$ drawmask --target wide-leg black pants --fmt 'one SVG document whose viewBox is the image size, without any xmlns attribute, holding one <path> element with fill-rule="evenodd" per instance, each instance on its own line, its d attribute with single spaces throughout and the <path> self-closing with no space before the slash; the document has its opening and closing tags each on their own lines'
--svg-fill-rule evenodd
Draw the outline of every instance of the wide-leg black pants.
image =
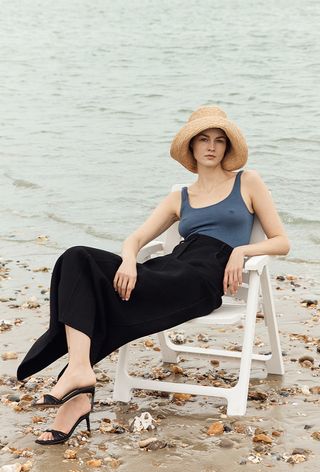
<svg viewBox="0 0 320 472">
<path fill-rule="evenodd" d="M 93 365 L 124 344 L 140 337 L 167 329 L 199 316 L 204 316 L 220 306 L 222 302 L 224 270 L 233 248 L 218 239 L 204 235 L 196 234 L 189 237 L 176 246 L 171 254 L 154 258 L 142 263 L 137 263 L 137 281 L 129 301 L 123 301 L 113 287 L 113 279 L 122 259 L 119 255 L 103 250 L 82 246 L 75 246 L 65 251 L 58 259 L 53 270 L 50 293 L 50 327 L 33 345 L 18 368 L 17 377 L 21 380 L 41 370 L 66 353 L 67 345 L 64 324 L 70 326 L 88 335 L 91 339 L 90 361 Z"/>
</svg>

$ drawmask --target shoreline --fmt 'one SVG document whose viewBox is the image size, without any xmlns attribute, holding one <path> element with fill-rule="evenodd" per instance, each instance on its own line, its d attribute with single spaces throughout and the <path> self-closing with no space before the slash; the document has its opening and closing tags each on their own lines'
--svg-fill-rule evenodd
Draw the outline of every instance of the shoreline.
<svg viewBox="0 0 320 472">
<path fill-rule="evenodd" d="M 113 353 L 97 365 L 98 385 L 95 410 L 92 416 L 93 429 L 91 437 L 79 434 L 84 425 L 78 428 L 69 443 L 53 447 L 42 447 L 34 444 L 35 434 L 49 426 L 53 412 L 34 411 L 30 407 L 30 399 L 48 389 L 65 363 L 65 358 L 61 359 L 26 382 L 17 382 L 15 378 L 16 367 L 33 341 L 45 331 L 48 321 L 49 285 L 52 268 L 57 257 L 54 249 L 46 245 L 46 240 L 40 238 L 36 243 L 24 246 L 18 252 L 16 243 L 5 244 L 5 257 L 1 259 L 0 286 L 0 319 L 13 323 L 0 332 L 2 339 L 2 355 L 6 352 L 16 353 L 17 359 L 1 360 L 0 384 L 1 414 L 7 429 L 1 431 L 0 467 L 11 464 L 27 464 L 25 470 L 53 472 L 58 466 L 61 471 L 109 470 L 151 472 L 161 467 L 168 470 L 183 471 L 187 460 L 190 472 L 219 472 L 230 466 L 234 471 L 243 470 L 243 465 L 251 464 L 258 472 L 274 467 L 277 471 L 288 470 L 291 461 L 301 461 L 305 471 L 316 471 L 320 451 L 320 442 L 314 433 L 320 432 L 319 406 L 320 402 L 320 354 L 318 350 L 320 317 L 319 304 L 304 306 L 302 300 L 319 301 L 320 283 L 298 264 L 299 273 L 283 273 L 284 261 L 272 261 L 271 268 L 273 289 L 286 371 L 285 376 L 265 376 L 263 371 L 253 368 L 247 414 L 242 417 L 226 417 L 225 412 L 225 400 L 198 396 L 183 399 L 155 392 L 137 391 L 129 404 L 115 403 L 111 400 L 117 353 Z M 161 363 L 156 335 L 134 342 L 133 369 L 148 375 L 181 379 L 171 365 Z M 192 358 L 186 357 L 178 365 L 183 370 L 183 379 L 196 378 L 205 383 L 219 379 L 229 383 L 237 371 L 235 366 L 223 361 L 216 368 L 206 357 Z M 191 325 L 178 327 L 170 331 L 183 330 L 186 341 L 204 346 L 238 346 L 243 332 L 240 326 L 202 330 Z M 155 430 L 140 432 L 129 431 L 129 421 L 146 411 L 155 419 Z M 255 352 L 267 352 L 268 344 L 263 319 L 257 318 Z M 208 429 L 212 423 L 224 424 L 224 431 L 219 435 L 207 435 Z M 139 447 L 140 440 L 157 438 L 155 449 L 146 451 L 146 447 Z M 265 434 L 271 442 L 253 441 L 258 434 Z M 72 450 L 76 458 L 66 458 L 66 450 Z M 313 361 L 300 361 L 305 356 L 309 356 Z M 297 447 L 299 454 L 291 454 Z M 276 279 L 281 274 L 285 280 Z"/>
</svg>

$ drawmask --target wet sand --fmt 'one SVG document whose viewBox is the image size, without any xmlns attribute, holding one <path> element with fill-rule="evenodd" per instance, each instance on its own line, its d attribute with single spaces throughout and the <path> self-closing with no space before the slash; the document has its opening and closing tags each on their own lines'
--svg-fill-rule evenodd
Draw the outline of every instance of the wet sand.
<svg viewBox="0 0 320 472">
<path fill-rule="evenodd" d="M 46 448 L 34 443 L 37 434 L 49 426 L 55 411 L 31 410 L 30 403 L 36 395 L 49 390 L 57 374 L 65 364 L 66 358 L 62 359 L 26 382 L 17 382 L 15 376 L 17 366 L 32 343 L 47 328 L 50 275 L 57 254 L 45 238 L 39 238 L 36 242 L 19 250 L 15 244 L 9 242 L 2 253 L 6 255 L 0 261 L 0 319 L 7 321 L 1 325 L 0 393 L 1 397 L 0 472 L 18 470 L 75 472 L 92 470 L 147 471 L 161 470 L 199 472 L 241 471 L 248 467 L 252 470 L 263 471 L 273 468 L 280 472 L 293 468 L 309 472 L 318 470 L 320 453 L 320 313 L 318 304 L 320 284 L 304 271 L 289 274 L 284 271 L 273 271 L 272 281 L 285 364 L 285 376 L 266 375 L 264 370 L 252 368 L 247 414 L 243 417 L 227 417 L 224 399 L 199 396 L 179 398 L 157 392 L 135 391 L 130 404 L 112 402 L 113 382 L 118 353 L 114 353 L 96 366 L 98 379 L 95 410 L 91 416 L 92 432 L 90 436 L 81 433 L 85 428 L 85 422 L 79 426 L 69 443 Z M 232 385 L 237 371 L 236 366 L 222 360 L 218 366 L 210 362 L 210 358 L 182 356 L 177 368 L 160 360 L 158 340 L 155 335 L 135 342 L 132 359 L 132 371 L 148 376 L 186 381 L 191 378 L 208 385 L 220 382 Z M 171 331 L 184 331 L 185 343 L 205 347 L 239 347 L 243 330 L 240 324 L 236 326 L 204 329 L 197 326 L 182 326 Z M 264 320 L 259 317 L 257 321 L 255 349 L 256 353 L 267 353 L 269 348 Z M 144 412 L 150 412 L 154 429 L 134 432 L 129 423 Z M 145 446 L 140 441 L 149 438 L 158 439 Z M 208 435 L 209 426 L 217 434 Z"/>
</svg>

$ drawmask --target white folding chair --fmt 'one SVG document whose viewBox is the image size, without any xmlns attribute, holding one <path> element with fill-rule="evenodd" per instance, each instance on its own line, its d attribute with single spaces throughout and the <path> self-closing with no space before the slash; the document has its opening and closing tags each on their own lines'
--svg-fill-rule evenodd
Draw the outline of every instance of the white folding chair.
<svg viewBox="0 0 320 472">
<path fill-rule="evenodd" d="M 244 415 L 246 411 L 249 382 L 252 361 L 264 363 L 268 374 L 284 375 L 284 369 L 268 266 L 269 256 L 265 255 L 246 258 L 243 273 L 243 282 L 235 296 L 224 296 L 222 306 L 206 316 L 199 317 L 187 322 L 203 325 L 226 325 L 238 323 L 242 321 L 244 325 L 244 334 L 241 352 L 218 349 L 206 349 L 174 344 L 165 331 L 158 334 L 163 362 L 178 363 L 178 353 L 200 354 L 228 359 L 240 359 L 240 365 L 238 381 L 234 387 L 226 388 L 147 379 L 129 375 L 128 366 L 130 343 L 120 347 L 113 394 L 113 400 L 127 402 L 131 400 L 131 389 L 143 389 L 221 397 L 227 399 L 227 415 Z M 179 242 L 181 238 L 178 232 L 178 221 L 163 234 L 163 240 L 154 240 L 141 249 L 138 255 L 138 262 L 143 262 L 150 258 L 154 253 L 161 251 L 165 254 L 171 253 L 173 249 Z M 271 354 L 265 355 L 253 354 L 256 316 L 259 301 L 261 301 L 264 318 L 269 337 Z M 257 217 L 255 215 L 250 244 L 266 239 L 265 234 Z M 172 191 L 179 190 L 184 185 L 174 185 Z"/>
</svg>

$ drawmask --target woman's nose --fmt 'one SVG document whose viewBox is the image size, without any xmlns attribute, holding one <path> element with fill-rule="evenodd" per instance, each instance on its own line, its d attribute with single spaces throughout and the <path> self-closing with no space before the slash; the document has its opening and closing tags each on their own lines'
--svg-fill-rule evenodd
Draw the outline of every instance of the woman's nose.
<svg viewBox="0 0 320 472">
<path fill-rule="evenodd" d="M 209 150 L 214 150 L 214 141 L 209 141 L 208 146 Z"/>
</svg>

